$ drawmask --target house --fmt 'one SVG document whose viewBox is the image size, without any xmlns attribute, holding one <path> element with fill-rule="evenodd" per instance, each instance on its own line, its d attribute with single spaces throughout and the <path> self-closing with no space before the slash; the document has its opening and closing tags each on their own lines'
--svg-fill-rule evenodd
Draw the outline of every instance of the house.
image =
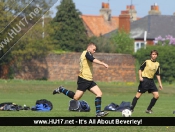
<svg viewBox="0 0 175 132">
<path fill-rule="evenodd" d="M 175 36 L 175 16 L 159 15 L 148 15 L 135 22 L 131 23 L 131 29 L 130 34 L 131 32 L 131 37 L 135 39 L 135 51 L 140 48 L 144 46 L 145 42 L 149 45 L 153 45 L 154 43 L 154 39 L 159 36 L 165 37 L 166 35 L 170 35 Z M 146 38 L 144 38 L 144 35 L 146 35 Z M 147 34 L 147 35 L 145 34 L 146 32 Z"/>
<path fill-rule="evenodd" d="M 109 4 L 107 3 L 102 3 L 102 7 L 100 11 L 100 15 L 97 16 L 93 15 L 81 15 L 81 17 L 85 26 L 87 33 L 87 34 L 89 37 L 96 36 L 97 36 L 97 37 L 105 34 L 114 30 L 118 28 L 119 23 L 118 18 L 117 16 L 111 16 L 111 9 L 109 8 Z"/>
<path fill-rule="evenodd" d="M 140 19 L 141 18 L 137 17 L 137 12 L 134 5 L 127 5 L 126 8 L 126 10 L 121 11 L 121 13 L 118 17 L 118 28 L 103 35 L 105 37 L 111 37 L 112 34 L 118 30 L 124 30 L 129 33 L 130 31 L 130 26 L 131 24 L 129 23 L 136 21 Z"/>
<path fill-rule="evenodd" d="M 131 23 L 130 31 L 131 35 L 131 37 L 135 39 L 135 45 L 134 43 L 135 51 L 135 52 L 142 47 L 145 47 L 146 43 L 148 45 L 153 45 L 154 43 L 155 38 L 159 36 L 165 37 L 166 35 L 170 35 L 175 36 L 175 16 L 173 15 L 161 15 L 161 12 L 159 11 L 159 7 L 157 4 L 153 4 L 155 5 L 151 6 L 151 10 L 148 13 L 148 15 L 136 21 L 132 22 Z"/>
<path fill-rule="evenodd" d="M 109 6 L 109 3 L 102 3 L 102 8 L 100 10 L 100 15 L 81 15 L 81 17 L 85 26 L 87 33 L 87 34 L 89 37 L 96 36 L 106 35 L 106 34 L 115 32 L 119 27 L 120 26 L 122 27 L 121 23 L 126 22 L 128 22 L 124 19 L 126 19 L 134 21 L 138 19 L 137 17 L 137 13 L 134 6 L 127 6 L 126 8 L 126 12 L 124 11 L 123 10 L 120 16 L 111 16 L 111 10 Z M 128 25 L 129 26 L 130 26 L 129 22 Z M 129 13 L 130 15 L 126 14 Z"/>
<path fill-rule="evenodd" d="M 142 47 L 146 47 L 146 44 L 151 45 L 155 44 L 154 43 L 154 39 L 159 36 L 165 37 L 163 36 L 167 35 L 170 35 L 175 36 L 175 12 L 174 15 L 161 15 L 161 10 L 160 12 L 159 7 L 155 2 L 155 4 L 151 6 L 151 10 L 149 12 L 148 10 L 148 15 L 142 18 L 137 17 L 137 11 L 135 10 L 135 6 L 133 5 L 126 6 L 126 10 L 121 11 L 121 14 L 118 16 L 111 16 L 111 10 L 109 7 L 109 3 L 102 3 L 102 7 L 100 10 L 100 14 L 99 16 L 87 15 L 82 15 L 81 17 L 86 28 L 88 37 L 95 36 L 100 36 L 111 37 L 112 34 L 118 30 L 122 29 L 131 34 L 131 38 L 134 38 L 135 41 L 134 46 L 134 50 L 135 52 Z"/>
<path fill-rule="evenodd" d="M 117 30 L 122 28 L 128 31 L 129 33 L 130 29 L 130 21 L 135 21 L 139 19 L 137 16 L 137 12 L 135 9 L 134 5 L 128 5 L 126 6 L 126 10 L 120 12 L 122 13 L 118 16 L 111 16 L 111 10 L 109 6 L 109 3 L 102 3 L 102 7 L 100 10 L 100 15 L 82 15 L 80 16 L 82 19 L 87 32 L 87 35 L 90 37 L 95 36 L 99 37 L 100 36 L 110 37 L 112 33 L 116 32 Z"/>
</svg>

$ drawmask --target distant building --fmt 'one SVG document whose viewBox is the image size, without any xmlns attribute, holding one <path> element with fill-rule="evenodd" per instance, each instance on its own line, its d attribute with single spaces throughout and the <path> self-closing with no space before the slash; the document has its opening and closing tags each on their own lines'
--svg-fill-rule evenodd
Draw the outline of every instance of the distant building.
<svg viewBox="0 0 175 132">
<path fill-rule="evenodd" d="M 131 23 L 131 30 L 130 28 L 131 37 L 135 39 L 135 45 L 134 43 L 135 51 L 135 52 L 139 49 L 143 47 L 145 47 L 145 45 L 153 45 L 154 43 L 154 39 L 159 36 L 165 37 L 166 35 L 170 35 L 175 36 L 175 16 L 171 15 L 161 15 L 161 12 L 159 11 L 159 7 L 157 4 L 153 4 L 155 5 L 151 6 L 151 10 L 148 13 L 148 15 L 138 20 Z"/>
<path fill-rule="evenodd" d="M 87 35 L 90 37 L 94 36 L 98 36 L 103 35 L 112 31 L 118 28 L 119 22 L 118 17 L 116 16 L 111 16 L 111 9 L 109 8 L 109 4 L 107 3 L 102 3 L 102 8 L 100 10 L 100 15 L 97 16 L 93 15 L 82 15 L 81 17 L 85 26 L 85 27 L 87 31 Z"/>
<path fill-rule="evenodd" d="M 134 48 L 135 52 L 139 49 L 146 46 L 146 44 L 151 45 L 155 44 L 153 43 L 154 39 L 159 36 L 171 35 L 175 37 L 175 11 L 173 15 L 161 15 L 161 11 L 159 10 L 159 6 L 155 3 L 156 4 L 152 5 L 150 11 L 148 11 L 148 15 L 142 18 L 137 17 L 137 11 L 135 10 L 135 6 L 133 5 L 126 6 L 126 10 L 121 11 L 120 15 L 118 16 L 111 16 L 111 10 L 109 7 L 109 3 L 102 3 L 102 7 L 100 10 L 100 14 L 99 16 L 89 15 L 81 15 L 82 19 L 87 31 L 87 35 L 90 37 L 93 36 L 97 36 L 97 37 L 101 35 L 106 37 L 110 37 L 111 35 L 112 34 L 118 30 L 124 30 L 132 35 L 130 36 L 135 39 Z"/>
<path fill-rule="evenodd" d="M 137 13 L 134 6 L 126 6 L 126 10 L 121 12 L 121 15 L 119 16 L 111 16 L 111 12 L 112 12 L 109 6 L 109 3 L 102 3 L 102 8 L 100 10 L 100 15 L 97 16 L 93 15 L 81 15 L 81 17 L 85 26 L 86 30 L 87 30 L 87 34 L 89 37 L 96 36 L 104 35 L 105 36 L 110 36 L 110 33 L 112 33 L 116 31 L 121 25 L 121 28 L 123 24 L 122 24 L 123 22 L 126 23 L 125 19 L 129 19 L 127 20 L 132 21 L 138 20 L 137 15 Z M 129 22 L 128 25 L 129 26 L 130 26 Z M 123 28 L 125 28 L 124 26 Z"/>
</svg>

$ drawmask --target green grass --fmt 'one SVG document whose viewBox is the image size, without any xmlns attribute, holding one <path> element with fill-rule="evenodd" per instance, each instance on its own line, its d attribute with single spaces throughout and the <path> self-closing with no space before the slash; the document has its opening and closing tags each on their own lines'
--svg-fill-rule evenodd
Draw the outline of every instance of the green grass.
<svg viewBox="0 0 175 132">
<path fill-rule="evenodd" d="M 52 112 L 45 112 L 23 111 L 0 111 L 0 117 L 72 117 L 76 116 L 83 117 L 94 117 L 95 113 L 94 100 L 95 96 L 88 91 L 84 95 L 81 99 L 87 101 L 91 107 L 91 111 L 86 113 L 82 112 L 68 112 L 68 105 L 70 99 L 62 94 L 58 95 L 52 95 L 52 90 L 61 85 L 62 85 L 71 90 L 75 91 L 77 86 L 76 87 L 76 82 L 71 82 L 41 81 L 35 80 L 31 81 L 17 80 L 0 80 L 0 102 L 14 102 L 17 104 L 22 105 L 26 104 L 26 105 L 31 107 L 35 105 L 36 100 L 42 99 L 46 99 L 52 102 L 54 106 Z M 156 131 L 162 132 L 175 131 L 173 126 L 160 126 L 156 127 L 144 126 L 116 126 L 83 126 L 36 126 L 38 127 L 30 126 L 22 126 L 18 127 L 18 126 L 9 127 L 1 126 L 0 131 L 7 132 L 36 132 L 34 131 L 41 132 L 58 132 L 56 131 L 63 132 L 80 132 L 85 131 L 92 132 L 96 131 L 97 132 L 108 132 L 112 131 L 125 132 L 131 131 L 136 132 L 158 132 Z M 175 98 L 174 93 L 175 95 L 175 91 L 174 89 L 175 85 L 163 84 L 164 90 L 160 91 L 160 98 L 153 109 L 154 113 L 152 114 L 146 114 L 145 111 L 153 95 L 145 93 L 139 100 L 136 107 L 132 117 L 175 117 L 172 113 L 175 108 L 174 102 Z M 123 101 L 127 101 L 131 102 L 136 92 L 138 83 L 126 82 L 128 83 L 118 82 L 109 82 L 111 83 L 103 82 L 97 82 L 97 83 L 103 92 L 102 104 L 102 108 L 111 103 L 112 102 L 119 104 Z M 110 112 L 109 117 L 121 117 L 121 112 Z"/>
</svg>

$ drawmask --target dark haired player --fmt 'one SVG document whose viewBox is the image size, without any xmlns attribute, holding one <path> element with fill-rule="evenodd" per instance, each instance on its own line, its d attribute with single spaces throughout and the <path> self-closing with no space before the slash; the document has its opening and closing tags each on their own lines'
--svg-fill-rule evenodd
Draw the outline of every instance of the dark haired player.
<svg viewBox="0 0 175 132">
<path fill-rule="evenodd" d="M 134 109 L 136 105 L 137 101 L 141 96 L 141 95 L 147 91 L 149 92 L 147 93 L 151 93 L 153 94 L 153 98 L 152 98 L 150 103 L 148 107 L 147 108 L 146 113 L 152 114 L 150 113 L 154 112 L 152 110 L 152 108 L 155 104 L 159 97 L 158 89 L 157 88 L 155 84 L 153 79 L 154 75 L 156 75 L 159 85 L 159 89 L 161 90 L 163 89 L 160 76 L 160 67 L 159 62 L 156 61 L 157 55 L 158 57 L 158 52 L 156 50 L 152 50 L 150 54 L 151 59 L 150 60 L 146 60 L 140 67 L 139 74 L 140 83 L 138 87 L 138 90 L 134 98 L 133 99 L 130 110 L 133 112 Z"/>
</svg>

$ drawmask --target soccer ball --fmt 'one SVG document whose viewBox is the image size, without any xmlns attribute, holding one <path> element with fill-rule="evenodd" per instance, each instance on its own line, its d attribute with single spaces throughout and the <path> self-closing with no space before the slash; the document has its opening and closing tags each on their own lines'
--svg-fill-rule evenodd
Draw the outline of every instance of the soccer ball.
<svg viewBox="0 0 175 132">
<path fill-rule="evenodd" d="M 122 116 L 125 117 L 129 117 L 133 114 L 132 113 L 129 109 L 124 109 L 122 112 Z"/>
</svg>

